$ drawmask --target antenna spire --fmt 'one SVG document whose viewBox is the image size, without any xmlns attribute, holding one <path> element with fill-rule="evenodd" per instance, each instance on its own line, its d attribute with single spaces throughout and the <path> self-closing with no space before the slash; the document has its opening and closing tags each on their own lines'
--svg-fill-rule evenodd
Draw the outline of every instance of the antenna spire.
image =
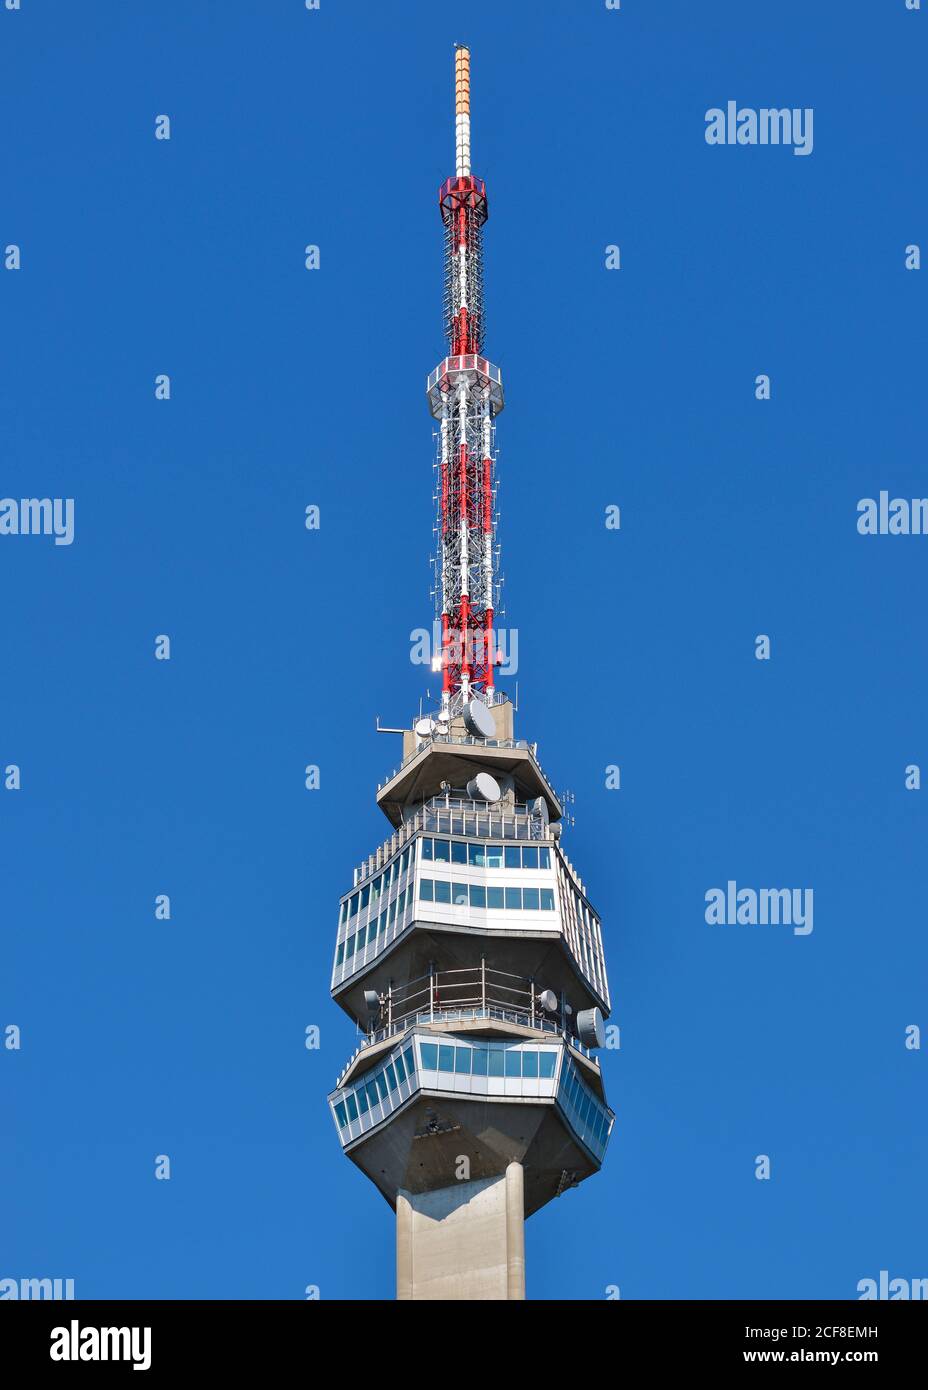
<svg viewBox="0 0 928 1390">
<path fill-rule="evenodd" d="M 456 44 L 455 55 L 455 123 L 456 145 L 456 172 L 459 177 L 468 177 L 471 173 L 470 130 L 470 50 L 465 46 Z"/>
</svg>

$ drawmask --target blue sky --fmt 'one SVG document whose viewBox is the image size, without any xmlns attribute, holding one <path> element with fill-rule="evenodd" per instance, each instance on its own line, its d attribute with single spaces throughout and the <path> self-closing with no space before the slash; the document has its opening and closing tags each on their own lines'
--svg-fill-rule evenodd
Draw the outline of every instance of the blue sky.
<svg viewBox="0 0 928 1390">
<path fill-rule="evenodd" d="M 338 903 L 355 863 L 385 837 L 373 790 L 400 752 L 373 724 L 407 721 L 423 691 L 408 632 L 429 620 L 432 440 L 423 382 L 443 353 L 438 183 L 452 170 L 451 45 L 472 45 L 474 170 L 488 181 L 486 348 L 508 386 L 498 433 L 507 625 L 519 629 L 519 734 L 534 740 L 553 783 L 577 794 L 567 846 L 601 914 L 621 1049 L 603 1057 L 616 1128 L 603 1172 L 527 1223 L 528 1295 L 533 1298 L 667 1298 L 852 1297 L 865 1276 L 925 1277 L 926 1051 L 905 1050 L 906 1025 L 928 1026 L 924 791 L 905 790 L 906 764 L 926 766 L 925 537 L 859 537 L 858 498 L 925 495 L 925 274 L 905 271 L 904 247 L 928 241 L 924 171 L 926 13 L 882 3 L 598 3 L 404 4 L 165 0 L 157 6 L 23 2 L 0 16 L 0 119 L 5 133 L 0 245 L 19 244 L 23 269 L 0 273 L 2 494 L 75 498 L 75 542 L 0 537 L 4 611 L 0 764 L 22 766 L 22 790 L 1 792 L 0 1024 L 22 1028 L 21 1051 L 0 1050 L 0 1277 L 74 1277 L 78 1296 L 266 1298 L 392 1298 L 394 1219 L 376 1190 L 340 1155 L 324 1096 L 354 1045 L 353 1027 L 327 996 Z M 706 925 L 704 894 L 725 882 L 814 889 L 814 933 Z M 704 112 L 732 98 L 745 106 L 814 108 L 814 151 L 706 145 Z M 156 894 L 171 894 L 172 922 L 154 921 Z M 171 1155 L 172 1181 L 154 1181 L 155 1154 Z M 171 662 L 153 660 L 156 634 L 172 636 Z M 156 374 L 171 374 L 172 400 L 154 400 Z M 321 765 L 321 790 L 303 789 L 305 764 Z M 771 636 L 772 660 L 754 660 L 756 634 Z M 771 1181 L 755 1180 L 755 1155 L 771 1155 Z M 321 269 L 304 270 L 305 244 L 320 245 Z M 605 790 L 606 765 L 621 765 L 622 790 Z M 306 1025 L 322 1027 L 321 1050 L 303 1048 Z M 171 142 L 153 139 L 160 113 L 171 115 Z M 754 399 L 757 374 L 771 375 L 772 399 Z M 306 505 L 321 506 L 321 530 L 304 530 Z M 603 268 L 608 244 L 621 246 L 622 270 Z M 607 505 L 621 506 L 621 531 L 605 529 Z"/>
</svg>

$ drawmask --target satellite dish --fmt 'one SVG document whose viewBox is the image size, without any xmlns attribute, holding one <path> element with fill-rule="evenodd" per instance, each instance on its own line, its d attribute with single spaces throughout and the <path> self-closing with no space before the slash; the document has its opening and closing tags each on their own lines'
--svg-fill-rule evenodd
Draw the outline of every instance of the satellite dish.
<svg viewBox="0 0 928 1390">
<path fill-rule="evenodd" d="M 365 1004 L 369 1014 L 373 1015 L 379 1012 L 380 1008 L 380 998 L 376 991 L 367 989 L 364 993 Z"/>
<path fill-rule="evenodd" d="M 419 738 L 424 739 L 430 737 L 435 731 L 435 722 L 429 717 L 423 717 L 416 722 L 414 728 L 416 734 Z"/>
<path fill-rule="evenodd" d="M 542 825 L 546 827 L 549 823 L 549 815 L 547 803 L 543 796 L 540 796 L 533 801 L 531 808 L 532 812 L 541 821 Z"/>
<path fill-rule="evenodd" d="M 465 726 L 470 734 L 476 738 L 487 739 L 495 737 L 495 722 L 492 714 L 486 705 L 478 699 L 473 698 L 464 707 L 462 713 Z"/>
<path fill-rule="evenodd" d="M 472 800 L 481 800 L 491 803 L 498 802 L 501 795 L 500 788 L 496 780 L 488 773 L 480 772 L 467 783 L 466 791 Z"/>
<path fill-rule="evenodd" d="M 605 1046 L 605 1037 L 604 1022 L 602 1014 L 598 1006 L 588 1010 L 583 1010 L 578 1013 L 576 1021 L 578 1037 L 583 1045 L 590 1049 L 599 1049 Z"/>
<path fill-rule="evenodd" d="M 558 1001 L 557 997 L 552 990 L 544 990 L 538 996 L 538 1002 L 541 1008 L 547 1012 L 554 1013 L 557 1011 Z"/>
</svg>

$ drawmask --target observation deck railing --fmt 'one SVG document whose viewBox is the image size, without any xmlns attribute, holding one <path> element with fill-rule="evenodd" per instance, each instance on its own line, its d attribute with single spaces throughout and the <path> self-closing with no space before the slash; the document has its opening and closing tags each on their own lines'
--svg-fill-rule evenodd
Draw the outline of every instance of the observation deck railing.
<svg viewBox="0 0 928 1390">
<path fill-rule="evenodd" d="M 594 1054 L 581 1042 L 571 1027 L 571 1016 L 559 1008 L 552 1012 L 543 1008 L 539 1001 L 540 993 L 533 980 L 494 969 L 483 963 L 480 967 L 427 973 L 400 987 L 391 987 L 380 998 L 380 1014 L 341 1072 L 337 1085 L 358 1056 L 367 1049 L 418 1024 L 491 1021 L 501 1021 L 563 1038 L 598 1069 L 600 1064 Z"/>
</svg>

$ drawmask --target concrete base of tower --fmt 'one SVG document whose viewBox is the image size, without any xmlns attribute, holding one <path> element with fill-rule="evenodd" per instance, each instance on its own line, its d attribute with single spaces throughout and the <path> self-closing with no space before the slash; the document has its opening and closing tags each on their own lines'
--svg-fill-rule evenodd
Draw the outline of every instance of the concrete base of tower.
<svg viewBox="0 0 928 1390">
<path fill-rule="evenodd" d="M 524 1213 L 524 1188 L 522 1164 L 512 1161 L 502 1176 L 458 1183 L 422 1194 L 399 1190 L 396 1203 L 397 1238 L 397 1299 L 442 1301 L 525 1300 Z"/>
</svg>

